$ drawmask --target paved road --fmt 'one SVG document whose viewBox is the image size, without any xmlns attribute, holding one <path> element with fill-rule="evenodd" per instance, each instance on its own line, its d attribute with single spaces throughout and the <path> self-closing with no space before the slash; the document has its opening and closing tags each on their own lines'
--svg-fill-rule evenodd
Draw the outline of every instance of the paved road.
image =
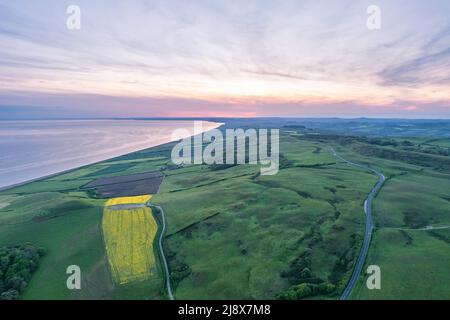
<svg viewBox="0 0 450 320">
<path fill-rule="evenodd" d="M 368 170 L 377 175 L 379 179 L 377 183 L 372 190 L 371 190 L 364 203 L 364 210 L 366 217 L 366 224 L 363 244 L 358 257 L 351 277 L 349 281 L 340 298 L 342 300 L 346 300 L 348 299 L 358 280 L 365 262 L 369 247 L 371 239 L 373 229 L 372 214 L 372 202 L 374 198 L 381 188 L 385 180 L 385 176 L 381 173 L 376 170 L 365 165 L 360 164 L 349 161 L 343 158 L 337 154 L 334 148 L 330 148 L 333 155 L 339 159 L 351 165 Z"/>
<path fill-rule="evenodd" d="M 161 254 L 161 258 L 163 263 L 163 267 L 165 275 L 165 279 L 167 292 L 169 299 L 170 300 L 174 300 L 170 279 L 170 275 L 168 265 L 163 248 L 163 247 L 162 243 L 166 228 L 166 224 L 165 215 L 164 211 L 162 207 L 157 205 L 152 205 L 155 207 L 161 212 L 162 228 L 159 238 L 159 249 Z M 148 207 L 153 206 L 151 205 L 150 200 L 147 204 Z"/>
</svg>

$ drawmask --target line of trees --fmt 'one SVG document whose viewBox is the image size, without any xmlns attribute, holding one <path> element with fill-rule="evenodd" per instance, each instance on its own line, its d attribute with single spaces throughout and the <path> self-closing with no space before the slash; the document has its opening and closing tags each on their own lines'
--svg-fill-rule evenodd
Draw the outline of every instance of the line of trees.
<svg viewBox="0 0 450 320">
<path fill-rule="evenodd" d="M 45 250 L 27 243 L 19 245 L 6 247 L 0 247 L 0 300 L 12 300 L 19 299 L 21 294 L 30 281 L 32 275 L 38 268 L 40 258 L 45 254 Z"/>
</svg>

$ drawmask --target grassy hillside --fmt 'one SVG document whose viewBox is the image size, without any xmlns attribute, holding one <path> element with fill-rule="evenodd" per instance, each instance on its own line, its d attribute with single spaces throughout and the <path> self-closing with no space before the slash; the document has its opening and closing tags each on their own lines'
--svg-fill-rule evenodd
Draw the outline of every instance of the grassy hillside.
<svg viewBox="0 0 450 320">
<path fill-rule="evenodd" d="M 375 230 L 366 265 L 378 264 L 382 271 L 382 291 L 367 290 L 363 276 L 352 297 L 356 299 L 389 298 L 447 298 L 450 229 L 425 229 L 430 226 L 437 228 L 450 226 L 450 200 L 449 157 L 442 152 L 449 140 L 432 137 L 367 137 L 328 133 L 299 124 L 286 127 L 277 121 L 252 122 L 241 120 L 227 123 L 227 127 L 281 127 L 281 169 L 276 176 L 260 176 L 258 165 L 169 167 L 171 144 L 145 150 L 0 192 L 0 246 L 11 246 L 27 242 L 47 250 L 23 295 L 24 299 L 108 299 L 165 299 L 162 274 L 152 280 L 119 285 L 113 283 L 107 261 L 101 226 L 105 200 L 81 187 L 95 179 L 158 170 L 166 175 L 159 192 L 151 201 L 164 207 L 168 225 L 165 242 L 175 297 L 181 299 L 265 299 L 301 297 L 309 299 L 334 299 L 338 297 L 350 275 L 361 244 L 364 227 L 363 201 L 377 180 L 370 172 L 347 165 L 331 155 L 330 146 L 346 159 L 376 167 L 389 178 L 374 202 Z M 73 264 L 80 265 L 82 272 L 82 291 L 72 292 L 66 288 L 66 267 Z M 368 127 L 354 125 L 354 131 L 366 131 Z M 434 126 L 434 131 L 441 133 L 442 128 Z"/>
<path fill-rule="evenodd" d="M 374 264 L 380 266 L 382 274 L 382 290 L 368 290 L 365 284 L 366 276 L 362 277 L 352 296 L 355 299 L 448 299 L 449 285 L 448 269 L 450 246 L 449 238 L 450 226 L 450 176 L 450 157 L 439 155 L 424 146 L 425 138 L 377 139 L 331 135 L 309 137 L 308 139 L 334 143 L 339 153 L 348 159 L 374 167 L 384 173 L 388 179 L 374 202 L 374 210 L 375 230 L 365 267 Z M 440 139 L 438 143 L 442 144 L 449 139 Z"/>
<path fill-rule="evenodd" d="M 333 298 L 337 297 L 351 270 L 362 235 L 364 223 L 362 212 L 362 204 L 366 195 L 377 180 L 371 174 L 336 162 L 325 144 L 301 140 L 283 133 L 281 148 L 285 165 L 276 176 L 260 176 L 258 166 L 237 166 L 213 172 L 206 166 L 198 166 L 191 169 L 175 170 L 165 178 L 161 192 L 152 199 L 165 208 L 168 222 L 167 250 L 170 254 L 169 263 L 175 274 L 176 297 L 182 299 L 275 298 L 279 293 L 305 281 L 289 275 L 297 260 L 307 251 L 311 251 L 307 268 L 312 272 L 309 281 L 331 283 L 337 288 L 322 298 Z"/>
<path fill-rule="evenodd" d="M 353 297 L 361 299 L 419 299 L 423 298 L 432 299 L 448 299 L 450 278 L 448 267 L 450 263 L 450 200 L 449 196 L 450 180 L 448 174 L 424 171 L 417 173 L 408 173 L 392 178 L 381 191 L 375 205 L 376 232 L 368 257 L 367 264 L 376 264 L 382 267 L 382 291 L 368 290 L 362 281 Z"/>
</svg>

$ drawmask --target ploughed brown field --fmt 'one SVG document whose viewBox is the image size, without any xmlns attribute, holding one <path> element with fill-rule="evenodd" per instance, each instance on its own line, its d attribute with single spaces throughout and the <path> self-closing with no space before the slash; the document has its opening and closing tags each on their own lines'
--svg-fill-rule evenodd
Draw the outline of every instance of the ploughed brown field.
<svg viewBox="0 0 450 320">
<path fill-rule="evenodd" d="M 153 194 L 157 193 L 164 176 L 161 172 L 157 171 L 158 172 L 149 172 L 120 176 L 97 179 L 83 186 L 83 189 L 95 189 L 99 197 L 104 198 L 135 196 L 145 194 Z"/>
</svg>

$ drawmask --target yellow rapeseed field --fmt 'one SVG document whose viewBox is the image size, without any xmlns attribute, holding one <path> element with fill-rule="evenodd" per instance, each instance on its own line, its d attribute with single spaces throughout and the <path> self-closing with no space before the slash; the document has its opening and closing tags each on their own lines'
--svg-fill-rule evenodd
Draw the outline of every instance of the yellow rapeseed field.
<svg viewBox="0 0 450 320">
<path fill-rule="evenodd" d="M 153 244 L 157 231 L 157 224 L 152 214 L 151 209 L 147 207 L 135 208 L 124 210 L 114 210 L 106 207 L 104 211 L 102 225 L 108 259 L 112 272 L 114 281 L 121 284 L 147 279 L 156 273 L 156 266 L 155 255 L 153 251 Z"/>
<path fill-rule="evenodd" d="M 110 206 L 124 204 L 144 204 L 150 200 L 151 199 L 151 195 L 142 195 L 138 196 L 124 197 L 119 197 L 110 199 L 106 201 L 106 206 Z"/>
</svg>

